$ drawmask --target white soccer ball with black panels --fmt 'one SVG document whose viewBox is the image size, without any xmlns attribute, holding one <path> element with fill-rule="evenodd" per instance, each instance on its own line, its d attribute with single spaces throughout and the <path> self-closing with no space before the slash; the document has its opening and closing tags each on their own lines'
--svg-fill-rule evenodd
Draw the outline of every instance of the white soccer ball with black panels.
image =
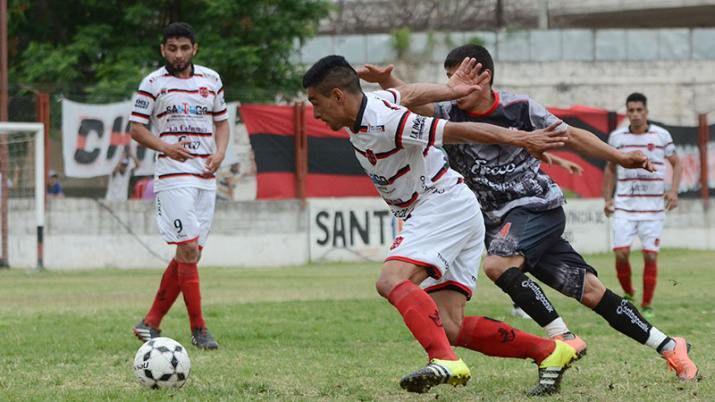
<svg viewBox="0 0 715 402">
<path fill-rule="evenodd" d="M 185 348 L 180 344 L 174 340 L 166 337 L 159 337 L 150 340 L 143 344 L 136 353 L 134 364 L 134 371 L 141 384 L 152 389 L 161 388 L 178 388 L 184 385 L 189 375 L 191 366 L 189 357 Z"/>
</svg>

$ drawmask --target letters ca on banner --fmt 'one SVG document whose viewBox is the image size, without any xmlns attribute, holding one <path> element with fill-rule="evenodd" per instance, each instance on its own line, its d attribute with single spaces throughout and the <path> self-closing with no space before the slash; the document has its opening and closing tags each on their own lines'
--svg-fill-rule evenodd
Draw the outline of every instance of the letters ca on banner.
<svg viewBox="0 0 715 402">
<path fill-rule="evenodd" d="M 94 177 L 110 174 L 120 159 L 126 146 L 130 147 L 132 153 L 139 160 L 139 165 L 134 172 L 135 175 L 153 175 L 154 159 L 154 152 L 143 147 L 130 139 L 128 118 L 131 110 L 131 101 L 99 105 L 78 103 L 64 99 L 62 103 L 63 118 L 62 125 L 63 147 L 63 156 L 66 176 L 75 177 Z"/>
<path fill-rule="evenodd" d="M 310 208 L 310 225 L 311 261 L 362 261 L 366 260 L 377 261 L 383 260 L 394 237 L 396 229 L 393 217 L 381 199 L 364 197 L 366 198 L 314 199 L 309 200 Z"/>
</svg>

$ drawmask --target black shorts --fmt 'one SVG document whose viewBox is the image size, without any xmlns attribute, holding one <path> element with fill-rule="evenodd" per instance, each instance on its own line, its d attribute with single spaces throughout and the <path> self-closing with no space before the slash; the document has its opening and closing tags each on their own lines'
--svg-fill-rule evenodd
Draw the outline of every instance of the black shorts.
<svg viewBox="0 0 715 402">
<path fill-rule="evenodd" d="M 565 226 L 565 216 L 562 206 L 546 211 L 534 211 L 524 208 L 516 208 L 510 211 L 504 216 L 499 224 L 487 226 L 485 240 L 488 255 L 507 257 L 520 255 L 525 258 L 525 266 L 523 270 L 530 273 L 542 282 L 568 296 L 581 300 L 583 293 L 583 286 L 586 273 L 597 275 L 597 271 L 587 263 L 583 258 L 562 236 Z"/>
</svg>

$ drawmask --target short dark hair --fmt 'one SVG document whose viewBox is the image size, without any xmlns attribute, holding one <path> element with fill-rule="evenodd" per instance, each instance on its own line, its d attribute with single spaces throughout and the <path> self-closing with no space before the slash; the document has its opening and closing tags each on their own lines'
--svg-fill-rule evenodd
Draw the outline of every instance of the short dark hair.
<svg viewBox="0 0 715 402">
<path fill-rule="evenodd" d="M 635 92 L 629 95 L 626 100 L 626 105 L 630 102 L 642 102 L 645 108 L 646 106 L 647 108 L 647 100 L 646 96 L 641 93 Z"/>
<path fill-rule="evenodd" d="M 468 44 L 452 49 L 444 60 L 444 69 L 449 69 L 460 65 L 463 60 L 468 57 L 476 59 L 476 61 L 482 65 L 480 73 L 485 69 L 490 70 L 491 72 L 490 85 L 493 85 L 495 72 L 494 71 L 494 63 L 492 57 L 487 49 L 480 45 L 472 44 Z"/>
<path fill-rule="evenodd" d="M 334 88 L 339 88 L 352 93 L 357 93 L 362 92 L 358 75 L 352 66 L 346 60 L 343 56 L 335 55 L 331 55 L 322 58 L 306 71 L 303 77 L 303 87 L 306 89 L 310 87 L 316 88 L 321 94 L 326 95 Z"/>
<path fill-rule="evenodd" d="M 165 27 L 163 34 L 163 43 L 165 44 L 169 38 L 188 38 L 193 45 L 195 42 L 195 34 L 193 28 L 189 24 L 182 22 L 173 22 Z"/>
</svg>

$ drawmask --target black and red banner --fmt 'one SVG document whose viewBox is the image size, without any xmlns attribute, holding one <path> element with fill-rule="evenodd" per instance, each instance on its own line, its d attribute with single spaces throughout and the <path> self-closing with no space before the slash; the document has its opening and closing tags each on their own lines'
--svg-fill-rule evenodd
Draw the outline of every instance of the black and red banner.
<svg viewBox="0 0 715 402">
<path fill-rule="evenodd" d="M 376 190 L 357 162 L 347 134 L 344 130 L 334 131 L 312 116 L 312 107 L 308 104 L 304 109 L 303 128 L 297 128 L 294 114 L 299 108 L 287 105 L 244 104 L 239 107 L 240 116 L 247 129 L 255 156 L 257 171 L 257 199 L 297 198 L 295 133 L 304 130 L 306 134 L 308 155 L 304 192 L 306 197 L 378 196 Z M 572 192 L 583 198 L 601 198 L 604 161 L 586 158 L 568 150 L 552 152 L 559 156 L 577 163 L 585 169 L 582 176 L 573 176 L 563 168 L 542 164 L 542 168 L 564 189 Z M 681 192 L 696 195 L 700 185 L 700 169 L 697 127 L 682 127 L 666 125 L 654 122 L 671 132 L 683 165 L 683 182 Z M 586 129 L 606 142 L 610 132 L 620 125 L 624 116 L 607 110 L 582 106 L 574 106 L 570 108 L 548 108 L 552 113 L 571 126 Z M 715 187 L 715 164 L 710 162 L 710 178 L 711 188 Z M 715 143 L 715 126 L 710 126 L 710 144 Z M 713 162 L 714 154 L 708 159 Z"/>
<path fill-rule="evenodd" d="M 295 134 L 298 130 L 294 126 L 296 108 L 292 106 L 244 104 L 239 109 L 241 117 L 246 126 L 255 156 L 257 172 L 257 199 L 269 199 L 296 198 L 296 173 Z M 357 162 L 347 134 L 344 130 L 334 131 L 312 116 L 312 107 L 308 106 L 304 110 L 305 131 L 307 135 L 308 169 L 305 185 L 305 197 L 316 197 L 378 196 L 374 186 Z"/>
<path fill-rule="evenodd" d="M 584 198 L 596 198 L 601 196 L 602 188 L 604 161 L 586 158 L 574 152 L 567 150 L 552 152 L 553 154 L 576 163 L 583 167 L 584 171 L 583 176 L 575 176 L 559 167 L 542 164 L 542 169 L 554 179 L 562 189 L 571 191 Z M 624 117 L 608 110 L 576 105 L 567 109 L 550 107 L 549 111 L 570 126 L 584 129 L 593 133 L 606 142 L 611 131 L 615 129 Z"/>
</svg>

